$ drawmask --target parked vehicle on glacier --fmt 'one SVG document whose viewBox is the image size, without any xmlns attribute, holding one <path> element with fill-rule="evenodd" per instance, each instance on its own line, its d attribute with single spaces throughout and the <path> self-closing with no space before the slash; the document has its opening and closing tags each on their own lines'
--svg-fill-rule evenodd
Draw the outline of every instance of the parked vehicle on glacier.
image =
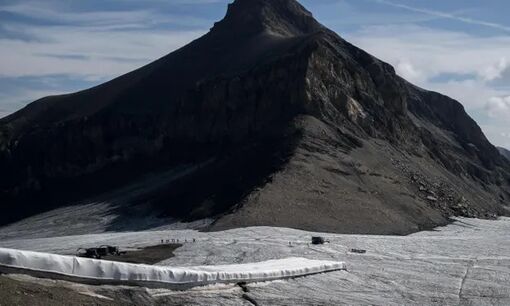
<svg viewBox="0 0 510 306">
<path fill-rule="evenodd" d="M 316 245 L 323 244 L 327 242 L 329 243 L 330 242 L 324 239 L 326 238 L 318 236 L 314 236 L 313 238 L 312 236 L 312 244 Z"/>
<path fill-rule="evenodd" d="M 100 259 L 101 257 L 98 252 L 97 249 L 98 248 L 79 248 L 76 253 L 76 256 L 79 257 L 92 258 L 96 259 Z"/>
<path fill-rule="evenodd" d="M 102 245 L 102 246 L 95 248 L 79 248 L 77 251 L 76 256 L 81 257 L 89 258 L 100 259 L 103 257 L 110 255 L 115 256 L 120 256 L 126 253 L 127 252 L 121 252 L 117 246 Z"/>
</svg>

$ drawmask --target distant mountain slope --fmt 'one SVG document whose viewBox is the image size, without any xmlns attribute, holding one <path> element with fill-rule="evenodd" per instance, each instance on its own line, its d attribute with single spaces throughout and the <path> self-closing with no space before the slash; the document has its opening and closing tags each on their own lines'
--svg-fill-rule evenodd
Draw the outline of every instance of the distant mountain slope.
<svg viewBox="0 0 510 306">
<path fill-rule="evenodd" d="M 504 148 L 500 147 L 498 147 L 498 149 L 501 155 L 502 155 L 508 159 L 510 160 L 510 151 Z"/>
<path fill-rule="evenodd" d="M 41 99 L 0 121 L 0 202 L 6 213 L 1 218 L 4 223 L 69 203 L 83 201 L 120 188 L 150 174 L 158 188 L 143 188 L 121 203 L 127 207 L 138 207 L 136 211 L 191 220 L 213 216 L 217 218 L 211 229 L 253 225 L 275 225 L 322 231 L 369 233 L 406 233 L 448 222 L 449 216 L 491 217 L 509 212 L 506 206 L 510 198 L 510 162 L 502 157 L 458 102 L 440 94 L 417 88 L 396 75 L 393 68 L 352 45 L 318 23 L 311 14 L 294 0 L 238 0 L 229 6 L 226 17 L 215 25 L 208 34 L 184 47 L 142 68 L 97 87 L 74 94 Z M 194 170 L 175 180 L 162 174 L 185 165 L 195 165 Z"/>
</svg>

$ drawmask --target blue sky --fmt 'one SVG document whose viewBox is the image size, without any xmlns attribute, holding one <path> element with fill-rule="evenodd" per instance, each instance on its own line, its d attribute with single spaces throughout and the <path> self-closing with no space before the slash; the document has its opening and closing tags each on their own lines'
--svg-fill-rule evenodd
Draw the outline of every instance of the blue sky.
<svg viewBox="0 0 510 306">
<path fill-rule="evenodd" d="M 9 114 L 35 99 L 46 95 L 71 92 L 93 86 L 132 70 L 164 55 L 207 32 L 213 23 L 225 15 L 227 0 L 0 0 L 0 117 Z M 510 148 L 510 17 L 510 1 L 498 0 L 301 0 L 303 4 L 323 23 L 351 42 L 395 66 L 398 73 L 419 86 L 444 93 L 460 101 L 481 126 L 488 137 L 494 144 Z"/>
</svg>

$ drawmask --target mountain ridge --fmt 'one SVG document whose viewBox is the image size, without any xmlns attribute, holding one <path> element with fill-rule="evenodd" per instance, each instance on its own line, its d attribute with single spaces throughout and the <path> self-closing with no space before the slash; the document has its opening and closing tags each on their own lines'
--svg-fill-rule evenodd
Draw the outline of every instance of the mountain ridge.
<svg viewBox="0 0 510 306">
<path fill-rule="evenodd" d="M 178 50 L 146 66 L 97 87 L 74 94 L 41 99 L 12 115 L 0 120 L 0 170 L 0 198 L 4 204 L 19 207 L 19 211 L 1 222 L 8 222 L 42 211 L 67 203 L 79 202 L 119 187 L 147 173 L 155 173 L 185 164 L 210 163 L 178 181 L 167 181 L 159 190 L 133 197 L 125 206 L 139 205 L 148 211 L 188 220 L 207 217 L 217 217 L 211 229 L 229 228 L 233 226 L 264 225 L 287 226 L 312 230 L 366 233 L 407 233 L 445 223 L 454 215 L 490 218 L 508 212 L 510 165 L 488 141 L 476 123 L 469 117 L 460 103 L 443 95 L 418 88 L 396 75 L 393 67 L 360 50 L 314 20 L 311 14 L 295 0 L 238 0 L 230 4 L 225 18 L 214 25 L 209 33 Z M 31 203 L 40 198 L 47 204 L 38 207 Z"/>
</svg>

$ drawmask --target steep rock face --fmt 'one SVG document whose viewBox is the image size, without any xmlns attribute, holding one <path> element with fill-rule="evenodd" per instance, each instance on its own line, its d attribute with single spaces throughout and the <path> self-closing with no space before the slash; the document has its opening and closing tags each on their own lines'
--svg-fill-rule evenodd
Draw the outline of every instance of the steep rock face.
<svg viewBox="0 0 510 306">
<path fill-rule="evenodd" d="M 293 155 L 280 171 L 271 177 L 271 183 L 247 196 L 232 212 L 216 221 L 214 229 L 225 229 L 234 226 L 259 225 L 283 225 L 311 230 L 329 231 L 402 234 L 446 223 L 449 216 L 458 215 L 473 217 L 493 217 L 497 214 L 507 214 L 509 171 L 507 162 L 502 159 L 459 103 L 447 97 L 415 87 L 397 76 L 392 67 L 357 49 L 330 32 L 316 34 L 312 41 L 313 51 L 308 59 L 305 108 L 307 116 L 299 117 L 294 124 L 300 128 L 302 133 Z"/>
<path fill-rule="evenodd" d="M 136 197 L 128 205 L 145 205 L 162 214 L 191 219 L 220 215 L 213 228 L 249 225 L 273 225 L 330 231 L 384 233 L 403 233 L 443 223 L 452 215 L 488 217 L 507 213 L 505 206 L 509 198 L 510 162 L 500 155 L 459 103 L 447 97 L 415 87 L 396 75 L 393 68 L 350 44 L 315 21 L 309 12 L 293 0 L 238 0 L 230 5 L 225 19 L 217 23 L 205 36 L 143 68 L 97 87 L 71 95 L 44 98 L 0 121 L 0 201 L 12 212 L 1 221 L 6 222 L 62 204 L 86 199 L 122 186 L 147 173 L 156 173 L 185 164 L 206 164 L 182 179 L 161 184 L 161 188 Z"/>
</svg>

